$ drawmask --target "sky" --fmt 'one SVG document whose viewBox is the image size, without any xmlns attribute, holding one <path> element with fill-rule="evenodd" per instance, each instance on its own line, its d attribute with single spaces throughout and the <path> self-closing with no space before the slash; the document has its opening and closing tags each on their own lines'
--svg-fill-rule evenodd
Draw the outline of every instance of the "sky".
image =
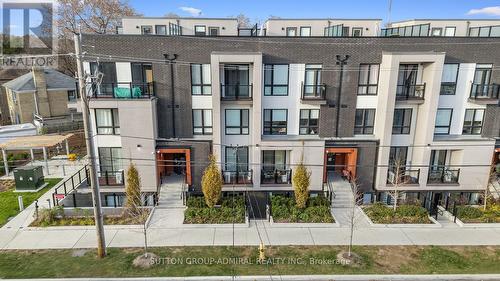
<svg viewBox="0 0 500 281">
<path fill-rule="evenodd" d="M 389 0 L 279 0 L 154 0 L 129 0 L 129 4 L 145 16 L 163 16 L 170 12 L 186 17 L 194 16 L 209 17 L 222 17 L 235 16 L 241 13 L 245 14 L 253 22 L 262 21 L 272 15 L 283 18 L 372 18 L 383 19 L 385 23 L 388 18 L 388 7 Z M 491 18 L 500 19 L 500 0 L 392 0 L 391 21 L 395 21 L 416 18 Z"/>
</svg>

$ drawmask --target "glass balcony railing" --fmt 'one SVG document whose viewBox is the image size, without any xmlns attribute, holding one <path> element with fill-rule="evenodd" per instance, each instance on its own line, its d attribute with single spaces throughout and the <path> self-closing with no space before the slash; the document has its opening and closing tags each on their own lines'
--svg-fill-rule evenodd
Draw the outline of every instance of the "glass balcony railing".
<svg viewBox="0 0 500 281">
<path fill-rule="evenodd" d="M 154 82 L 142 82 L 138 83 L 134 82 L 119 82 L 115 83 L 102 83 L 98 85 L 93 86 L 92 93 L 92 98 L 103 98 L 126 99 L 133 99 L 150 98 L 155 96 L 154 89 Z"/>
<path fill-rule="evenodd" d="M 492 99 L 494 100 L 499 98 L 500 86 L 500 85 L 496 84 L 472 84 L 470 96 L 471 99 Z"/>
<path fill-rule="evenodd" d="M 253 172 L 254 171 L 251 170 L 247 171 L 222 171 L 223 180 L 224 184 L 252 184 L 253 182 Z"/>
<path fill-rule="evenodd" d="M 460 169 L 449 169 L 446 167 L 431 167 L 429 170 L 428 178 L 427 183 L 430 184 L 458 184 L 459 177 L 460 173 Z"/>
<path fill-rule="evenodd" d="M 397 86 L 396 97 L 397 100 L 422 100 L 424 99 L 425 89 L 425 83 L 423 84 L 417 84 L 399 85 Z"/>
<path fill-rule="evenodd" d="M 273 170 L 269 169 L 265 169 L 261 170 L 261 184 L 291 184 L 291 180 L 292 170 L 290 169 L 279 169 Z"/>
<path fill-rule="evenodd" d="M 239 84 L 235 85 L 225 84 L 221 84 L 221 99 L 224 100 L 251 100 L 252 98 L 252 84 L 244 85 Z"/>
<path fill-rule="evenodd" d="M 326 96 L 325 97 L 326 89 L 326 85 L 324 84 L 320 84 L 310 85 L 302 84 L 302 90 L 301 99 L 304 100 L 325 100 Z"/>
<path fill-rule="evenodd" d="M 120 170 L 118 171 L 99 171 L 98 173 L 98 177 L 99 185 L 102 186 L 111 186 L 124 185 L 124 170 Z"/>
<path fill-rule="evenodd" d="M 399 173 L 398 173 L 392 169 L 389 169 L 387 177 L 387 183 L 390 184 L 394 185 L 398 184 L 402 185 L 415 184 L 419 184 L 420 169 L 410 169 L 402 168 Z"/>
</svg>

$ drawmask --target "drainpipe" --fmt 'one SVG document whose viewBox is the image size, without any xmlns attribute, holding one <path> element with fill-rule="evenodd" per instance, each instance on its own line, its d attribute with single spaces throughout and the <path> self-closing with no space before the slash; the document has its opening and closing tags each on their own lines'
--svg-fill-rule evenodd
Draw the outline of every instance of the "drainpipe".
<svg viewBox="0 0 500 281">
<path fill-rule="evenodd" d="M 177 137 L 176 136 L 175 121 L 175 85 L 174 72 L 174 68 L 175 60 L 176 60 L 178 56 L 177 54 L 173 54 L 172 58 L 169 54 L 164 54 L 164 56 L 166 60 L 170 64 L 171 90 L 172 88 L 171 94 L 172 92 L 171 104 L 170 106 L 172 110 L 171 118 L 172 122 L 172 128 L 173 138 Z"/>
<path fill-rule="evenodd" d="M 336 55 L 336 65 L 340 65 L 339 89 L 338 91 L 337 100 L 337 108 L 336 125 L 335 132 L 336 130 L 335 136 L 339 138 L 339 126 L 340 110 L 341 104 L 340 106 L 342 90 L 343 77 L 343 73 L 344 65 L 346 65 L 348 60 L 350 56 L 349 55 L 345 55 L 342 59 L 340 55 Z"/>
</svg>

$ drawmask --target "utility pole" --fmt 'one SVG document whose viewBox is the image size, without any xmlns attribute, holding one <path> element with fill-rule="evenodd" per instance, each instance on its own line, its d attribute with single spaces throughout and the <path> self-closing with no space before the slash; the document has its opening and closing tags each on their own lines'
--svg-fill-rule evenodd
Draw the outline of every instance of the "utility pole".
<svg viewBox="0 0 500 281">
<path fill-rule="evenodd" d="M 343 79 L 344 65 L 346 65 L 348 60 L 350 56 L 349 55 L 345 55 L 342 59 L 340 55 L 336 55 L 336 65 L 340 65 L 340 69 L 339 86 L 337 98 L 337 109 L 336 122 L 336 126 L 335 130 L 336 132 L 335 137 L 339 137 L 339 127 L 340 121 L 339 123 L 341 104 L 341 99 L 342 89 Z"/>
<path fill-rule="evenodd" d="M 174 72 L 174 68 L 175 60 L 176 60 L 178 56 L 177 54 L 173 54 L 172 58 L 169 54 L 164 54 L 164 58 L 167 60 L 170 65 L 171 86 L 172 90 L 171 106 L 172 114 L 171 112 L 172 128 L 173 138 L 176 138 L 175 117 L 175 106 L 176 108 L 175 101 L 175 85 Z"/>
<path fill-rule="evenodd" d="M 90 177 L 89 177 L 92 190 L 92 194 L 97 237 L 97 251 L 98 257 L 106 257 L 106 248 L 103 223 L 103 217 L 101 207 L 101 202 L 99 188 L 99 184 L 96 172 L 96 159 L 94 147 L 94 144 L 91 138 L 92 134 L 91 130 L 89 117 L 88 98 L 86 91 L 86 83 L 84 75 L 83 64 L 81 60 L 82 55 L 81 44 L 81 39 L 79 34 L 75 34 L 74 37 L 77 68 L 79 89 L 82 109 L 84 128 L 87 152 L 90 159 Z"/>
</svg>

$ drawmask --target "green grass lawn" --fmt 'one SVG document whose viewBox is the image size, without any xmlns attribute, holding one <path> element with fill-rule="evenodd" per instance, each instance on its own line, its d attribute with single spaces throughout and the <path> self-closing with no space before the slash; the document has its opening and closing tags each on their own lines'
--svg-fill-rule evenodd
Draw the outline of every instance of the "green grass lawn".
<svg viewBox="0 0 500 281">
<path fill-rule="evenodd" d="M 25 207 L 27 207 L 51 188 L 61 180 L 60 178 L 53 178 L 44 180 L 49 184 L 44 188 L 37 192 L 23 192 L 19 193 L 14 191 L 14 189 L 8 190 L 4 192 L 0 192 L 0 227 L 7 223 L 8 218 L 15 216 L 19 213 L 18 196 L 23 196 L 23 203 Z"/>
<path fill-rule="evenodd" d="M 149 249 L 164 260 L 149 269 L 137 269 L 132 266 L 132 260 L 143 252 L 139 248 L 109 248 L 107 258 L 97 259 L 94 250 L 54 250 L 0 251 L 0 278 L 35 278 L 100 277 L 180 276 L 260 275 L 289 275 L 298 274 L 302 275 L 319 274 L 419 274 L 500 273 L 500 247 L 473 246 L 454 246 L 446 247 L 424 246 L 371 246 L 355 247 L 354 251 L 363 258 L 360 266 L 355 267 L 338 264 L 324 264 L 324 262 L 334 261 L 338 252 L 346 250 L 346 246 L 279 246 L 266 249 L 267 264 L 257 264 L 258 251 L 257 247 L 166 247 Z M 248 258 L 253 264 L 226 264 L 222 258 Z M 196 259 L 199 264 L 193 264 Z M 323 265 L 317 262 L 323 260 Z M 171 263 L 175 258 L 176 264 Z M 211 257 L 214 261 L 210 262 Z"/>
</svg>

